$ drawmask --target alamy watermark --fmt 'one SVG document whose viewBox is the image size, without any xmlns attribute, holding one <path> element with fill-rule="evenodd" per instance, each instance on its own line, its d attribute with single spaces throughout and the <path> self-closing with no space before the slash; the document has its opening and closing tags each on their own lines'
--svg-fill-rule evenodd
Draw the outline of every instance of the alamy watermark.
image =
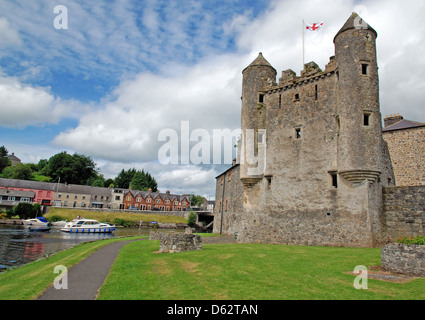
<svg viewBox="0 0 425 320">
<path fill-rule="evenodd" d="M 368 271 L 366 266 L 361 265 L 354 267 L 354 272 L 353 272 L 355 275 L 359 275 L 354 279 L 353 285 L 356 290 L 367 289 L 368 289 Z"/>
<path fill-rule="evenodd" d="M 68 288 L 68 272 L 67 267 L 66 267 L 62 265 L 59 265 L 54 268 L 54 273 L 56 274 L 60 274 L 55 278 L 54 283 L 54 288 L 58 290 L 62 290 L 63 289 L 67 290 Z"/>
<path fill-rule="evenodd" d="M 158 159 L 160 163 L 164 165 L 175 164 L 212 164 L 216 165 L 227 164 L 232 164 L 234 158 L 237 158 L 239 163 L 248 165 L 248 175 L 257 175 L 264 172 L 266 160 L 266 129 L 246 129 L 244 132 L 239 129 L 232 130 L 228 129 L 213 129 L 211 134 L 208 130 L 198 128 L 191 131 L 189 121 L 182 121 L 180 127 L 180 132 L 171 128 L 167 128 L 160 131 L 158 135 L 158 141 L 163 143 L 158 152 Z"/>
<path fill-rule="evenodd" d="M 66 6 L 62 5 L 58 5 L 54 7 L 53 13 L 58 15 L 55 17 L 53 22 L 54 28 L 59 30 L 64 29 L 68 29 L 68 10 Z"/>
</svg>

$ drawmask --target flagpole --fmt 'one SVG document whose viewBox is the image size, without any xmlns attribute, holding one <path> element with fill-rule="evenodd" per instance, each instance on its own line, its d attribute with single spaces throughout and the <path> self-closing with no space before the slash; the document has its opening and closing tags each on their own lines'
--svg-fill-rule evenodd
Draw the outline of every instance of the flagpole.
<svg viewBox="0 0 425 320">
<path fill-rule="evenodd" d="M 305 27 L 304 19 L 302 19 L 302 41 L 303 61 L 302 70 L 304 70 L 305 60 L 305 52 L 304 35 L 304 25 Z"/>
</svg>

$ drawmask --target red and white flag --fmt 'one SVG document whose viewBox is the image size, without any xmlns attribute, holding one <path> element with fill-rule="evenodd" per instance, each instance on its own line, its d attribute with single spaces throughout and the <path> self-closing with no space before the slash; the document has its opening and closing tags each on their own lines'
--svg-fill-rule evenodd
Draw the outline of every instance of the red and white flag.
<svg viewBox="0 0 425 320">
<path fill-rule="evenodd" d="M 324 21 L 321 21 L 323 22 L 310 24 L 306 23 L 305 25 L 305 29 L 311 31 L 316 31 L 320 29 L 323 25 Z"/>
</svg>

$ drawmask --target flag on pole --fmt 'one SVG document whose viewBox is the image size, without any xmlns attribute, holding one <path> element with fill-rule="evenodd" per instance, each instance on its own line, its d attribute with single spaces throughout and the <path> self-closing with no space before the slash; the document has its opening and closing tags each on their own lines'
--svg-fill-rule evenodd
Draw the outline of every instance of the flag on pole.
<svg viewBox="0 0 425 320">
<path fill-rule="evenodd" d="M 306 30 L 311 31 L 318 31 L 323 26 L 324 22 L 309 24 L 304 22 L 304 20 L 302 20 L 302 41 L 303 59 L 303 68 L 305 64 L 305 46 L 304 41 L 305 43 L 304 37 Z"/>
<path fill-rule="evenodd" d="M 310 24 L 306 23 L 305 25 L 305 29 L 311 31 L 316 31 L 320 29 L 323 25 L 324 21 L 321 21 L 323 22 Z"/>
</svg>

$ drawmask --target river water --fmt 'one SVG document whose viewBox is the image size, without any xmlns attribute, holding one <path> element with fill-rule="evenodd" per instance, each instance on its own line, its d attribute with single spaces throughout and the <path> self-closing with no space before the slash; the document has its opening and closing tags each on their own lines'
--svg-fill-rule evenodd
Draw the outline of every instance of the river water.
<svg viewBox="0 0 425 320">
<path fill-rule="evenodd" d="M 150 229 L 126 228 L 116 228 L 115 232 L 109 234 L 103 233 L 82 234 L 61 232 L 59 227 L 54 227 L 48 232 L 30 232 L 25 226 L 9 225 L 0 225 L 0 272 L 11 267 L 18 267 L 60 251 L 70 248 L 80 243 L 95 240 L 126 236 L 133 236 L 149 234 Z"/>
</svg>

